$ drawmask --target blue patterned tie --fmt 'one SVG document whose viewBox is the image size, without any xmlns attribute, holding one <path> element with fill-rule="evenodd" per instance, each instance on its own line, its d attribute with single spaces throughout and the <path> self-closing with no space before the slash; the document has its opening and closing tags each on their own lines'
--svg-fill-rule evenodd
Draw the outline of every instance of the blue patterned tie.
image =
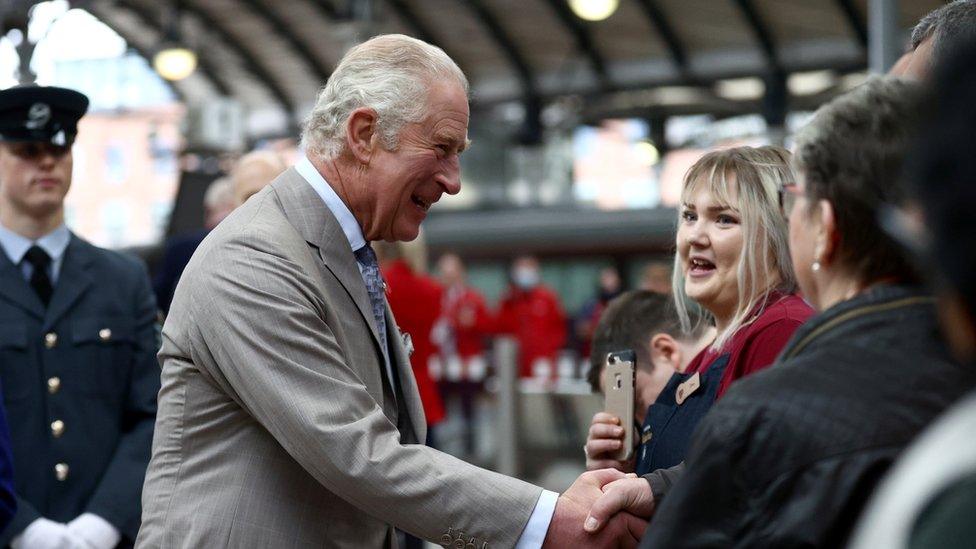
<svg viewBox="0 0 976 549">
<path fill-rule="evenodd" d="M 362 274 L 371 303 L 372 311 L 376 323 L 381 344 L 384 354 L 387 347 L 384 299 L 384 283 L 380 272 L 376 255 L 368 243 L 354 252 L 358 262 L 362 267 Z"/>
</svg>

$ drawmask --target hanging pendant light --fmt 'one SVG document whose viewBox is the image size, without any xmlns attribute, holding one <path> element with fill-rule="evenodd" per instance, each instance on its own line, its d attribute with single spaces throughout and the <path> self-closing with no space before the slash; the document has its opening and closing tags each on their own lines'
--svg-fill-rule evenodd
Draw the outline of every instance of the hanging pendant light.
<svg viewBox="0 0 976 549">
<path fill-rule="evenodd" d="M 568 0 L 569 5 L 573 12 L 580 18 L 587 21 L 601 21 L 609 17 L 615 12 L 619 5 L 619 0 Z"/>
<path fill-rule="evenodd" d="M 170 81 L 177 81 L 185 79 L 195 71 L 198 62 L 196 53 L 185 44 L 181 37 L 180 20 L 181 12 L 179 0 L 173 3 L 167 15 L 168 21 L 165 26 L 165 36 L 162 44 L 154 56 L 152 61 L 154 70 L 163 78 Z"/>
<path fill-rule="evenodd" d="M 156 72 L 165 79 L 171 81 L 179 81 L 185 79 L 193 73 L 197 65 L 197 55 L 191 50 L 176 44 L 172 44 L 157 52 L 153 59 L 153 66 Z"/>
</svg>

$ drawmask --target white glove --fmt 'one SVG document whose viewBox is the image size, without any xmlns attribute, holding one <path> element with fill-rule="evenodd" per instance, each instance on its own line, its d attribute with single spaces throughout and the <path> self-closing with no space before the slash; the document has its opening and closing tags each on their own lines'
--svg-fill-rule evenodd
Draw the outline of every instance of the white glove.
<svg viewBox="0 0 976 549">
<path fill-rule="evenodd" d="M 112 549 L 120 542 L 120 533 L 113 525 L 101 517 L 92 513 L 84 513 L 68 523 L 67 529 L 81 544 L 85 549 Z"/>
<path fill-rule="evenodd" d="M 66 525 L 44 518 L 38 518 L 25 529 L 22 534 L 12 540 L 11 545 L 12 549 L 86 549 L 81 540 L 76 538 L 68 529 Z"/>
</svg>

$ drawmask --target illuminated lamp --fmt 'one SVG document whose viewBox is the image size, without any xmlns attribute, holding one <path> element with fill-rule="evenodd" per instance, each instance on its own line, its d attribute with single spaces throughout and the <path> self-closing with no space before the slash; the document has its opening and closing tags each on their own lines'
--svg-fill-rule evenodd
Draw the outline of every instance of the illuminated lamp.
<svg viewBox="0 0 976 549">
<path fill-rule="evenodd" d="M 619 4 L 619 0 L 567 0 L 572 11 L 580 18 L 587 21 L 601 21 L 611 16 L 616 10 Z"/>
<path fill-rule="evenodd" d="M 640 162 L 646 166 L 653 166 L 659 163 L 660 159 L 660 153 L 656 146 L 651 142 L 647 140 L 642 140 L 635 144 L 637 154 Z"/>
<path fill-rule="evenodd" d="M 156 72 L 165 79 L 171 81 L 177 81 L 185 79 L 193 73 L 197 65 L 197 56 L 194 51 L 184 47 L 175 45 L 171 45 L 160 50 L 153 58 L 153 66 Z"/>
</svg>

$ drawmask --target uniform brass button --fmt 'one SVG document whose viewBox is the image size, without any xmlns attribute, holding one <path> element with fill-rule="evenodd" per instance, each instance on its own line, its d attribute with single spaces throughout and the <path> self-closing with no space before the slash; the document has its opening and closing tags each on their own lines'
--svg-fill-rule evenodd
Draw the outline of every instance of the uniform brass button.
<svg viewBox="0 0 976 549">
<path fill-rule="evenodd" d="M 53 394 L 57 393 L 61 385 L 61 381 L 59 377 L 55 376 L 47 379 L 47 385 L 49 393 Z"/>
<path fill-rule="evenodd" d="M 111 329 L 107 328 L 104 328 L 99 331 L 99 338 L 103 341 L 107 341 L 111 339 L 112 333 Z"/>
<path fill-rule="evenodd" d="M 61 420 L 56 420 L 51 423 L 51 431 L 54 437 L 57 438 L 63 434 L 65 426 L 64 422 Z"/>
<path fill-rule="evenodd" d="M 44 337 L 44 342 L 46 347 L 50 349 L 56 346 L 58 338 L 57 334 L 53 332 L 47 333 Z"/>
<path fill-rule="evenodd" d="M 65 463 L 57 463 L 54 468 L 57 480 L 60 481 L 64 481 L 67 479 L 69 471 L 69 466 Z"/>
</svg>

